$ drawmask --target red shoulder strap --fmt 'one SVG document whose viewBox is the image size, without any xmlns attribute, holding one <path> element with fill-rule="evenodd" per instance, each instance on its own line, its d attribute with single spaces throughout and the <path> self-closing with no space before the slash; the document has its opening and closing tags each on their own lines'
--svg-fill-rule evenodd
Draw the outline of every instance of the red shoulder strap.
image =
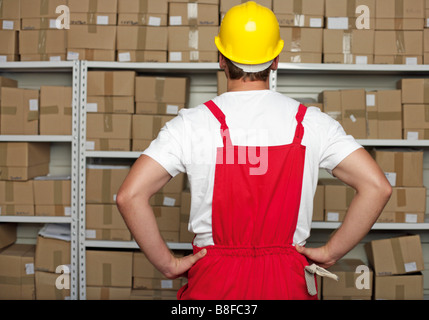
<svg viewBox="0 0 429 320">
<path fill-rule="evenodd" d="M 221 135 L 223 139 L 223 142 L 224 146 L 232 146 L 231 137 L 230 139 L 229 129 L 226 123 L 226 119 L 224 114 L 216 104 L 211 100 L 204 103 L 220 123 L 221 125 L 220 132 L 221 130 Z"/>
<path fill-rule="evenodd" d="M 301 104 L 300 103 L 296 117 L 297 123 L 297 125 L 293 142 L 295 144 L 301 144 L 304 133 L 304 128 L 302 124 L 302 122 L 306 113 L 307 109 L 308 108 Z"/>
</svg>

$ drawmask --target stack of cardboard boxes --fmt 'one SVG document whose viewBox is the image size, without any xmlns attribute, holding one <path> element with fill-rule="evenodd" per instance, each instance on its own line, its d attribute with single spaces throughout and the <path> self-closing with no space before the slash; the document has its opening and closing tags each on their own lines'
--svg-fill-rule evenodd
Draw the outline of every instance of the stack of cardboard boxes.
<svg viewBox="0 0 429 320">
<path fill-rule="evenodd" d="M 0 47 L 0 62 L 17 61 L 19 60 L 19 41 L 20 19 L 20 2 L 15 0 L 6 0 L 2 2 L 2 9 L 0 13 L 0 43 L 2 44 Z"/>
</svg>

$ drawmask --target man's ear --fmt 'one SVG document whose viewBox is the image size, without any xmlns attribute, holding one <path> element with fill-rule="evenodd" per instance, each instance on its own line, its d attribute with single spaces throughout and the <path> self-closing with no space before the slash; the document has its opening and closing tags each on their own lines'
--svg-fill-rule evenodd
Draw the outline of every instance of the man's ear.
<svg viewBox="0 0 429 320">
<path fill-rule="evenodd" d="M 278 69 L 279 60 L 279 56 L 277 56 L 273 61 L 272 65 L 271 65 L 270 69 L 275 71 L 276 70 Z"/>
<path fill-rule="evenodd" d="M 224 70 L 228 67 L 227 66 L 225 58 L 222 53 L 219 52 L 219 65 L 220 69 Z"/>
</svg>

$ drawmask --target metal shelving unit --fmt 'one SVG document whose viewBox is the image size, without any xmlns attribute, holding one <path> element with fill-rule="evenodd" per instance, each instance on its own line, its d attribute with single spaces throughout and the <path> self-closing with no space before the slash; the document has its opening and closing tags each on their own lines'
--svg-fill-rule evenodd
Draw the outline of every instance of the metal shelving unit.
<svg viewBox="0 0 429 320">
<path fill-rule="evenodd" d="M 63 223 L 70 224 L 71 238 L 70 244 L 71 248 L 70 299 L 76 300 L 78 296 L 78 267 L 79 263 L 77 251 L 78 245 L 78 197 L 77 192 L 78 178 L 78 137 L 80 129 L 78 121 L 79 117 L 78 111 L 79 101 L 79 92 L 80 84 L 79 77 L 80 71 L 79 67 L 80 61 L 64 62 L 12 62 L 0 63 L 0 72 L 6 76 L 13 73 L 46 73 L 50 74 L 65 73 L 69 74 L 72 80 L 72 134 L 68 136 L 34 135 L 0 135 L 0 141 L 5 142 L 35 142 L 70 143 L 71 147 L 71 215 L 66 217 L 18 216 L 0 216 L 0 222 L 11 223 L 32 223 L 36 224 L 51 223 Z"/>
</svg>

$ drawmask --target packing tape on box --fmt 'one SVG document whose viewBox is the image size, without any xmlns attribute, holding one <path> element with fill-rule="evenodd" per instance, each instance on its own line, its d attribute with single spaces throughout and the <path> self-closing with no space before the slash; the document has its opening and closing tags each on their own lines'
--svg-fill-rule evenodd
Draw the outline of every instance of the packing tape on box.
<svg viewBox="0 0 429 320">
<path fill-rule="evenodd" d="M 189 49 L 191 49 L 198 50 L 199 36 L 198 28 L 195 25 L 194 27 L 190 27 L 188 38 L 188 45 Z"/>
<path fill-rule="evenodd" d="M 395 8 L 395 18 L 400 18 L 404 17 L 404 1 L 402 0 L 395 0 L 394 4 Z"/>
<path fill-rule="evenodd" d="M 39 119 L 39 112 L 37 111 L 29 111 L 27 117 L 27 121 L 35 121 Z"/>
<path fill-rule="evenodd" d="M 303 27 L 305 23 L 305 15 L 302 14 L 302 0 L 294 0 L 293 3 L 293 8 L 294 22 L 294 26 L 301 27 Z"/>
<path fill-rule="evenodd" d="M 423 82 L 424 88 L 424 103 L 429 103 L 429 79 L 424 79 L 424 84 Z M 427 108 L 427 106 L 425 106 L 425 111 Z M 429 118 L 425 118 L 428 119 L 429 119 Z M 425 120 L 428 121 L 429 121 L 429 120 Z"/>
<path fill-rule="evenodd" d="M 378 114 L 378 120 L 385 121 L 393 121 L 402 120 L 402 113 L 401 111 L 395 112 L 389 112 L 379 111 Z M 369 111 L 368 114 L 369 116 Z"/>
<path fill-rule="evenodd" d="M 393 238 L 390 240 L 391 244 L 394 262 L 396 269 L 398 273 L 403 273 L 405 272 L 404 267 L 404 261 L 400 244 L 400 238 Z"/>
<path fill-rule="evenodd" d="M 112 240 L 111 238 L 112 234 L 111 236 L 111 230 L 109 229 L 102 229 L 101 232 L 102 236 L 101 234 L 101 239 L 106 240 Z"/>
<path fill-rule="evenodd" d="M 354 55 L 349 53 L 345 53 L 347 54 L 343 54 L 343 63 L 346 64 L 354 64 Z"/>
<path fill-rule="evenodd" d="M 6 276 L 0 276 L 0 284 L 5 285 L 20 285 L 22 284 L 21 280 L 25 278 L 18 277 Z M 34 282 L 34 278 L 30 278 L 33 280 Z"/>
<path fill-rule="evenodd" d="M 189 58 L 190 62 L 199 62 L 199 51 L 190 51 L 189 54 Z"/>
<path fill-rule="evenodd" d="M 105 138 L 100 138 L 99 140 L 100 146 L 100 150 L 109 150 L 109 139 Z"/>
<path fill-rule="evenodd" d="M 402 152 L 395 152 L 394 155 L 394 170 L 396 174 L 396 186 L 402 186 L 403 184 L 404 161 L 404 153 Z"/>
<path fill-rule="evenodd" d="M 397 188 L 396 191 L 397 203 L 397 207 L 402 207 L 406 206 L 406 190 L 403 188 Z"/>
<path fill-rule="evenodd" d="M 379 112 L 377 111 L 367 111 L 367 114 L 368 120 L 378 120 L 379 117 L 378 116 Z"/>
<path fill-rule="evenodd" d="M 59 180 L 55 180 L 54 183 L 54 203 L 55 205 L 59 205 L 63 204 L 62 198 L 63 190 L 63 182 Z"/>
<path fill-rule="evenodd" d="M 38 9 L 40 9 L 39 14 L 40 12 L 40 16 L 45 16 L 49 14 L 49 0 L 41 0 L 40 4 L 40 8 Z"/>
<path fill-rule="evenodd" d="M 162 117 L 158 116 L 154 116 L 153 120 L 153 124 L 152 139 L 155 139 L 162 128 L 163 124 L 162 123 Z"/>
<path fill-rule="evenodd" d="M 103 203 L 111 203 L 112 199 L 110 199 L 111 179 L 111 175 L 112 171 L 108 169 L 104 170 L 102 170 L 102 191 L 101 198 Z"/>
<path fill-rule="evenodd" d="M 103 224 L 106 225 L 111 225 L 112 223 L 112 206 L 110 205 L 104 205 L 103 208 Z"/>
<path fill-rule="evenodd" d="M 102 282 L 103 286 L 111 286 L 111 285 L 112 265 L 109 263 L 103 263 L 102 266 Z"/>
<path fill-rule="evenodd" d="M 114 84 L 114 73 L 112 72 L 104 72 L 104 94 L 107 95 L 111 95 L 113 94 Z M 139 29 L 140 31 L 140 28 Z"/>
<path fill-rule="evenodd" d="M 17 111 L 17 107 L 15 106 L 1 106 L 1 111 L 0 113 L 3 115 L 16 115 Z"/>
<path fill-rule="evenodd" d="M 97 18 L 95 13 L 89 12 L 87 14 L 87 23 L 88 33 L 97 33 Z"/>
<path fill-rule="evenodd" d="M 5 205 L 5 213 L 3 214 L 8 215 L 16 215 L 16 210 L 14 209 L 16 209 L 14 204 L 9 204 Z"/>
<path fill-rule="evenodd" d="M 395 285 L 395 300 L 404 300 L 405 296 L 405 286 L 403 285 Z"/>
<path fill-rule="evenodd" d="M 105 113 L 103 116 L 103 129 L 105 133 L 109 132 L 113 132 L 113 114 L 111 114 Z"/>
<path fill-rule="evenodd" d="M 6 165 L 7 161 L 8 147 L 8 143 L 0 143 L 0 165 Z"/>
<path fill-rule="evenodd" d="M 53 253 L 53 268 L 55 271 L 57 267 L 63 264 L 62 261 L 62 251 L 60 250 L 54 250 Z"/>
<path fill-rule="evenodd" d="M 429 140 L 429 129 L 424 129 L 423 134 L 423 136 L 425 140 Z"/>
<path fill-rule="evenodd" d="M 3 1 L 4 0 L 0 0 L 0 18 L 3 18 L 3 3 L 4 5 Z"/>
<path fill-rule="evenodd" d="M 291 52 L 301 52 L 301 28 L 297 28 L 293 27 L 294 28 L 291 28 L 292 35 L 291 40 Z"/>
<path fill-rule="evenodd" d="M 157 102 L 161 102 L 164 94 L 165 84 L 165 78 L 160 77 L 156 77 L 155 80 L 155 99 Z"/>
<path fill-rule="evenodd" d="M 399 30 L 395 31 L 396 39 L 396 44 L 397 54 L 403 54 L 406 52 L 405 43 L 405 38 L 404 31 L 397 31 Z M 402 61 L 402 56 L 401 59 Z M 396 61 L 395 62 L 396 64 Z"/>
<path fill-rule="evenodd" d="M 343 115 L 345 119 L 350 119 L 354 122 L 356 122 L 356 119 L 361 118 L 365 119 L 366 117 L 366 110 L 362 109 L 351 109 L 349 110 L 345 110 Z"/>
<path fill-rule="evenodd" d="M 88 3 L 88 12 L 91 13 L 97 13 L 98 1 L 99 0 L 89 0 Z"/>
<path fill-rule="evenodd" d="M 104 104 L 105 112 L 108 113 L 113 113 L 114 109 L 113 97 L 111 96 L 105 96 L 103 100 L 104 100 Z"/>
<path fill-rule="evenodd" d="M 198 3 L 188 3 L 187 7 L 187 11 L 188 25 L 198 25 Z"/>
<path fill-rule="evenodd" d="M 13 181 L 5 181 L 5 201 L 8 202 L 14 202 L 14 185 Z"/>
<path fill-rule="evenodd" d="M 343 46 L 342 53 L 345 54 L 351 54 L 352 52 L 352 33 L 348 31 L 344 30 L 343 33 L 343 43 L 342 41 Z"/>
<path fill-rule="evenodd" d="M 59 107 L 57 105 L 53 105 L 51 106 L 44 106 L 40 108 L 40 114 L 42 115 L 46 115 L 59 114 Z"/>
<path fill-rule="evenodd" d="M 356 8 L 357 8 L 356 4 L 356 0 L 348 0 L 347 3 L 347 17 L 351 18 L 356 16 Z M 349 19 L 349 21 L 352 20 L 354 19 Z"/>
<path fill-rule="evenodd" d="M 39 30 L 38 35 L 38 51 L 37 49 L 38 54 L 45 54 L 46 52 L 46 34 L 47 30 Z"/>
<path fill-rule="evenodd" d="M 106 300 L 110 300 L 110 288 L 106 287 L 101 287 L 100 290 L 100 299 L 105 301 Z"/>
</svg>

